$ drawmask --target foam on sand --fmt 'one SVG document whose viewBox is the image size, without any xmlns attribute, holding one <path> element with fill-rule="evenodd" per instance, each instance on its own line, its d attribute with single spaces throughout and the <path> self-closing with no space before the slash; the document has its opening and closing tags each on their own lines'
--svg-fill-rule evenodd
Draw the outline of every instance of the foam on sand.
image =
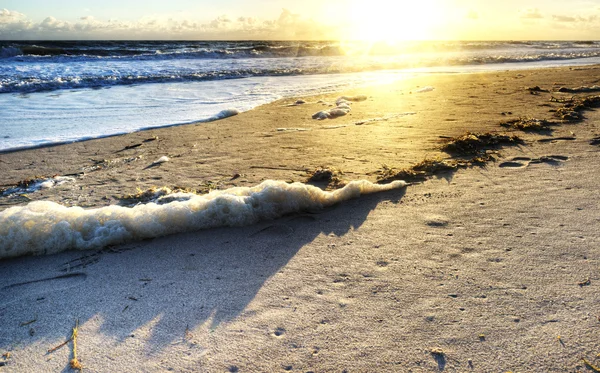
<svg viewBox="0 0 600 373">
<path fill-rule="evenodd" d="M 429 92 L 433 91 L 435 88 L 431 86 L 428 86 L 415 90 L 416 93 L 420 93 Z"/>
<path fill-rule="evenodd" d="M 76 180 L 72 177 L 64 176 L 54 176 L 54 177 L 42 179 L 36 179 L 26 180 L 22 181 L 18 186 L 12 187 L 0 192 L 0 196 L 18 195 L 37 192 L 42 189 L 47 189 L 64 184 L 69 182 L 73 182 Z"/>
<path fill-rule="evenodd" d="M 25 206 L 13 207 L 0 213 L 0 259 L 30 254 L 50 254 L 72 249 L 94 249 L 130 241 L 157 237 L 182 232 L 222 226 L 241 226 L 255 223 L 264 219 L 273 219 L 289 213 L 322 208 L 365 194 L 401 188 L 408 184 L 402 180 L 382 185 L 363 180 L 350 182 L 343 188 L 329 192 L 307 184 L 268 180 L 254 187 L 237 187 L 204 195 L 180 193 L 174 201 L 165 204 L 153 203 L 138 205 L 132 208 L 114 205 L 86 210 L 80 207 L 67 207 L 50 201 L 35 201 Z"/>
<path fill-rule="evenodd" d="M 366 96 L 351 96 L 353 97 L 342 96 L 336 100 L 336 107 L 331 109 L 327 110 L 320 111 L 312 115 L 312 118 L 317 120 L 332 119 L 338 117 L 343 116 L 347 114 L 351 111 L 350 101 L 359 101 L 366 100 Z"/>
</svg>

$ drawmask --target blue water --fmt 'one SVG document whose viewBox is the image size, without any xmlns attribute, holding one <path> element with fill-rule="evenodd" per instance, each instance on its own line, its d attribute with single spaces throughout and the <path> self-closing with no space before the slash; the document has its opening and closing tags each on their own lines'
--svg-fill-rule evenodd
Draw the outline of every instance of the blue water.
<svg viewBox="0 0 600 373">
<path fill-rule="evenodd" d="M 600 42 L 409 42 L 392 46 L 381 44 L 324 42 L 282 42 L 106 41 L 52 41 L 20 42 L 0 41 L 0 150 L 19 148 L 112 135 L 146 128 L 172 125 L 210 119 L 223 109 L 247 110 L 283 97 L 292 97 L 340 90 L 345 88 L 391 81 L 420 73 L 482 71 L 600 63 Z"/>
</svg>

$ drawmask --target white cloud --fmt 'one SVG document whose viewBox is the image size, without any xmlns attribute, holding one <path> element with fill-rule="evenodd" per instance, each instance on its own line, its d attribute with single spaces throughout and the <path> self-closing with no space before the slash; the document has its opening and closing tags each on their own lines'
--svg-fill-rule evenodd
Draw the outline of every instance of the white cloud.
<svg viewBox="0 0 600 373">
<path fill-rule="evenodd" d="M 525 19 L 540 19 L 544 18 L 544 17 L 538 8 L 529 8 L 527 9 L 521 10 L 520 14 L 520 18 Z"/>
<path fill-rule="evenodd" d="M 96 19 L 92 16 L 84 16 L 73 22 L 64 21 L 51 16 L 46 17 L 43 21 L 36 23 L 30 20 L 24 15 L 18 12 L 3 9 L 0 13 L 0 38 L 11 39 L 94 39 L 110 38 L 123 39 L 137 38 L 142 39 L 282 39 L 316 39 L 337 37 L 335 27 L 324 25 L 291 12 L 284 8 L 279 17 L 271 20 L 261 20 L 251 17 L 242 17 L 234 18 L 227 15 L 220 16 L 206 23 L 201 23 L 193 19 L 160 19 L 156 17 L 144 17 L 136 21 L 127 21 L 111 20 L 105 21 Z"/>
<path fill-rule="evenodd" d="M 557 15 L 553 15 L 552 17 L 555 21 L 559 22 L 572 23 L 579 22 L 583 23 L 594 22 L 598 20 L 598 16 L 594 15 L 586 17 L 582 16 L 575 16 Z"/>
</svg>

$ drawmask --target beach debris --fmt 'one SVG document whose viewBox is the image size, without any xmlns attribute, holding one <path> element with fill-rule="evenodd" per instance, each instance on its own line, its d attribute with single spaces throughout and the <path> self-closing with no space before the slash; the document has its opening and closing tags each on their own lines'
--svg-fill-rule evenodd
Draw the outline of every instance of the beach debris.
<svg viewBox="0 0 600 373">
<path fill-rule="evenodd" d="M 159 139 L 159 137 L 157 136 L 152 136 L 154 137 L 148 138 L 142 141 L 144 143 L 155 141 Z"/>
<path fill-rule="evenodd" d="M 14 186 L 3 189 L 0 189 L 0 196 L 4 197 L 14 195 L 27 195 L 25 194 L 36 192 L 42 189 L 48 189 L 71 182 L 75 182 L 75 178 L 67 176 L 58 176 L 48 177 L 34 176 L 34 177 L 20 181 Z"/>
<path fill-rule="evenodd" d="M 134 149 L 142 146 L 144 144 L 140 143 L 135 144 L 126 146 L 123 148 L 115 152 L 116 153 L 122 152 L 126 150 Z"/>
<path fill-rule="evenodd" d="M 334 170 L 329 168 L 319 167 L 312 174 L 308 179 L 308 181 L 312 181 L 317 182 L 324 181 L 329 182 L 333 179 L 334 175 L 338 173 Z"/>
<path fill-rule="evenodd" d="M 223 119 L 225 118 L 235 116 L 239 114 L 240 113 L 239 110 L 235 109 L 226 109 L 221 111 L 213 117 L 210 119 L 217 120 Z"/>
<path fill-rule="evenodd" d="M 468 132 L 465 134 L 457 137 L 443 140 L 447 143 L 443 145 L 441 150 L 449 153 L 463 155 L 480 155 L 485 154 L 487 149 L 496 148 L 503 145 L 513 145 L 523 143 L 523 140 L 517 136 L 502 135 L 495 133 L 472 133 Z"/>
<path fill-rule="evenodd" d="M 73 343 L 73 349 L 72 351 L 73 357 L 70 361 L 70 367 L 73 369 L 81 371 L 83 368 L 82 364 L 79 361 L 77 355 L 77 348 L 78 326 L 78 319 L 76 322 L 75 328 L 74 326 L 73 331 L 71 339 Z"/>
<path fill-rule="evenodd" d="M 171 202 L 176 199 L 172 198 L 180 194 L 203 194 L 194 189 L 176 186 L 172 188 L 164 186 L 162 187 L 152 187 L 146 190 L 136 189 L 136 193 L 127 195 L 123 195 L 117 198 L 120 200 L 126 205 L 134 205 L 152 202 L 160 204 L 168 203 L 167 201 Z M 168 199 L 164 198 L 164 197 L 172 196 Z"/>
<path fill-rule="evenodd" d="M 6 352 L 2 354 L 0 362 L 0 367 L 5 366 L 7 365 L 10 358 L 11 358 L 11 354 L 10 352 Z"/>
<path fill-rule="evenodd" d="M 600 145 L 600 137 L 595 137 L 590 140 L 590 145 Z"/>
<path fill-rule="evenodd" d="M 276 131 L 279 132 L 301 132 L 310 131 L 310 129 L 308 128 L 277 128 Z"/>
<path fill-rule="evenodd" d="M 561 137 L 553 137 L 545 138 L 537 140 L 538 142 L 543 143 L 559 141 L 571 141 L 576 140 L 576 137 L 572 136 L 563 136 Z"/>
<path fill-rule="evenodd" d="M 37 314 L 34 319 L 30 320 L 31 321 L 21 322 L 20 325 L 21 327 L 29 325 L 35 322 L 37 322 Z"/>
<path fill-rule="evenodd" d="M 529 94 L 534 94 L 534 95 L 538 94 L 542 92 L 549 92 L 549 90 L 540 88 L 539 86 L 533 86 L 535 87 L 530 87 L 526 89 L 531 93 Z"/>
<path fill-rule="evenodd" d="M 600 373 L 600 367 L 596 366 L 590 362 L 585 358 L 582 358 L 582 360 L 586 367 L 587 367 L 595 372 L 596 372 Z"/>
<path fill-rule="evenodd" d="M 304 100 L 302 99 L 298 99 L 293 103 L 285 105 L 282 106 L 286 107 L 292 107 L 302 105 L 308 103 Z"/>
<path fill-rule="evenodd" d="M 578 283 L 578 284 L 580 287 L 587 286 L 591 285 L 591 281 L 589 277 L 583 281 L 579 282 Z"/>
<path fill-rule="evenodd" d="M 162 164 L 170 161 L 170 158 L 167 156 L 161 156 L 161 157 L 149 165 L 144 168 L 144 170 L 155 167 L 159 166 Z"/>
<path fill-rule="evenodd" d="M 79 322 L 80 321 L 76 320 L 75 326 L 72 330 L 71 336 L 66 340 L 58 345 L 48 350 L 48 354 L 52 353 L 63 347 L 72 341 L 73 343 L 73 348 L 72 353 L 73 357 L 70 361 L 69 364 L 71 368 L 81 371 L 83 368 L 82 364 L 79 361 L 77 355 L 77 342 Z"/>
<path fill-rule="evenodd" d="M 445 356 L 445 352 L 440 348 L 432 348 L 430 351 L 431 354 L 434 355 L 441 356 Z"/>
<path fill-rule="evenodd" d="M 408 168 L 398 169 L 393 168 L 386 165 L 383 165 L 381 170 L 377 171 L 377 183 L 386 183 L 395 180 L 403 180 L 407 182 L 423 181 L 429 177 L 441 172 L 456 170 L 459 165 L 455 162 L 446 161 L 439 158 L 432 159 L 426 159 Z"/>
<path fill-rule="evenodd" d="M 326 183 L 329 188 L 339 188 L 344 186 L 345 182 L 340 177 L 343 173 L 339 170 L 332 167 L 319 167 L 313 171 L 308 178 L 306 182 L 319 183 Z"/>
<path fill-rule="evenodd" d="M 594 86 L 584 86 L 573 88 L 564 87 L 560 87 L 557 92 L 566 93 L 586 93 L 600 91 L 600 86 L 596 85 L 592 85 Z"/>
<path fill-rule="evenodd" d="M 557 124 L 546 120 L 533 118 L 521 117 L 514 119 L 508 120 L 500 123 L 501 126 L 509 128 L 512 128 L 528 132 L 546 131 L 550 129 L 550 126 Z"/>
<path fill-rule="evenodd" d="M 110 160 L 104 159 L 101 160 L 89 159 L 93 164 L 90 166 L 86 166 L 82 168 L 82 173 L 98 171 L 99 170 L 106 169 L 110 167 L 116 166 L 122 163 L 127 164 L 144 158 L 141 154 L 137 156 L 123 158 L 119 158 Z"/>
<path fill-rule="evenodd" d="M 416 93 L 421 93 L 433 91 L 435 88 L 431 86 L 427 86 L 423 87 L 414 91 Z"/>
<path fill-rule="evenodd" d="M 591 96 L 583 97 L 559 98 L 551 97 L 550 101 L 553 102 L 562 103 L 563 106 L 555 111 L 554 116 L 562 120 L 574 122 L 583 120 L 584 118 L 581 112 L 589 109 L 600 107 L 600 95 L 595 95 Z"/>
</svg>

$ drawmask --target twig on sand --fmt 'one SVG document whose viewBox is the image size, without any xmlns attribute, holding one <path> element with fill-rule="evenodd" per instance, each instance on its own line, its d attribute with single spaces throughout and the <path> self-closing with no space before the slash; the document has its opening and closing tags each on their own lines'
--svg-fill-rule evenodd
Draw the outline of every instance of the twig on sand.
<svg viewBox="0 0 600 373">
<path fill-rule="evenodd" d="M 67 340 L 52 348 L 47 351 L 48 354 L 52 353 L 68 344 L 71 340 L 71 338 L 67 339 Z"/>
<path fill-rule="evenodd" d="M 35 318 L 29 321 L 19 323 L 21 327 L 29 325 L 35 322 L 37 322 L 37 315 Z"/>
<path fill-rule="evenodd" d="M 600 373 L 600 368 L 594 365 L 586 359 L 584 358 L 582 358 L 583 363 L 589 368 L 595 372 L 599 372 Z"/>
</svg>

